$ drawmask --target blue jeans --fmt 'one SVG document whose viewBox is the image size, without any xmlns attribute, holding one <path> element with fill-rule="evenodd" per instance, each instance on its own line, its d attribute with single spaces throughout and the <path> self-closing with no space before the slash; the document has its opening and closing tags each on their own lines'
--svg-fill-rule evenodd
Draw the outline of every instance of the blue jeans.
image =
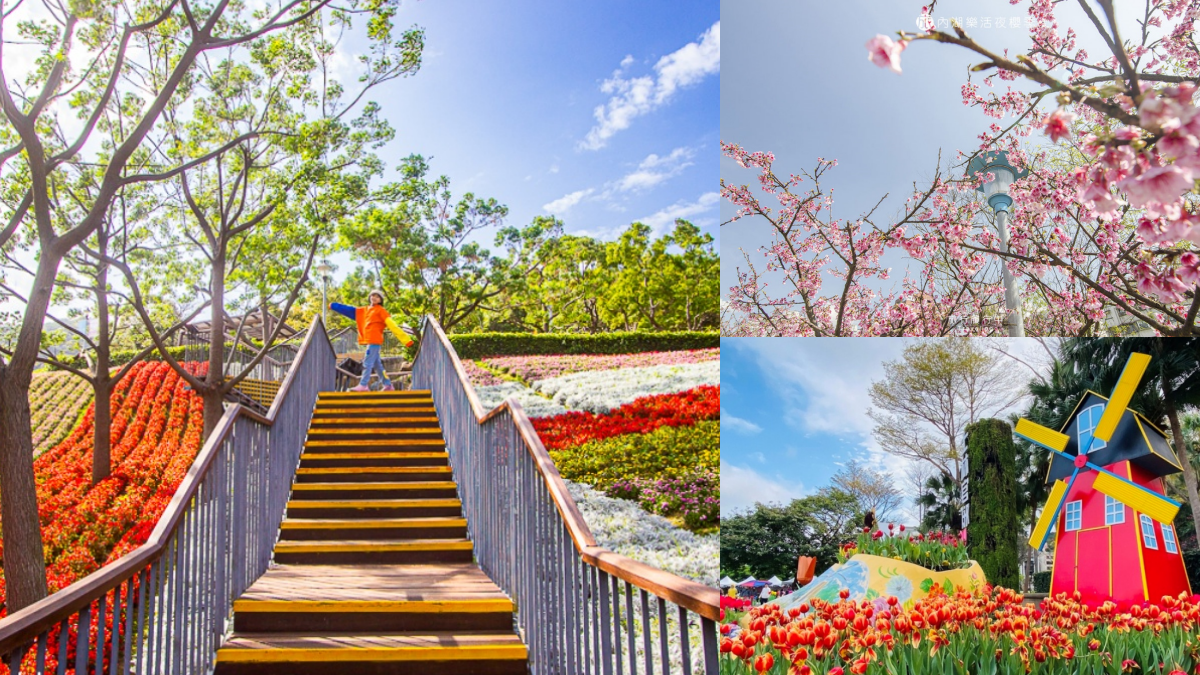
<svg viewBox="0 0 1200 675">
<path fill-rule="evenodd" d="M 383 384 L 386 386 L 391 384 L 390 380 L 387 378 L 381 358 L 381 345 L 375 344 L 368 345 L 363 364 L 363 372 L 360 382 L 360 386 L 368 386 L 372 372 L 377 368 Z"/>
</svg>

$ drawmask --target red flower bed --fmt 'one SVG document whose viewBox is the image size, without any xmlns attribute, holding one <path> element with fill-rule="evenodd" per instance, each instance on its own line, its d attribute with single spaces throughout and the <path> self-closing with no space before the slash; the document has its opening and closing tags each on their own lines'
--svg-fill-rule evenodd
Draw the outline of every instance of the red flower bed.
<svg viewBox="0 0 1200 675">
<path fill-rule="evenodd" d="M 549 451 L 577 446 L 586 442 L 631 433 L 646 433 L 665 426 L 690 426 L 701 420 L 718 419 L 720 414 L 720 386 L 703 385 L 680 393 L 647 396 L 603 414 L 574 411 L 550 417 L 532 419 L 532 423 Z"/>
<path fill-rule="evenodd" d="M 113 415 L 110 476 L 93 487 L 91 481 L 94 417 L 94 408 L 90 406 L 79 426 L 62 443 L 38 457 L 34 463 L 41 526 L 46 555 L 49 590 L 54 593 L 144 543 L 201 447 L 203 402 L 167 364 L 146 362 L 136 366 L 111 395 Z M 203 374 L 208 364 L 187 364 L 189 372 Z M 3 580 L 0 576 L 0 600 L 3 596 Z"/>
</svg>

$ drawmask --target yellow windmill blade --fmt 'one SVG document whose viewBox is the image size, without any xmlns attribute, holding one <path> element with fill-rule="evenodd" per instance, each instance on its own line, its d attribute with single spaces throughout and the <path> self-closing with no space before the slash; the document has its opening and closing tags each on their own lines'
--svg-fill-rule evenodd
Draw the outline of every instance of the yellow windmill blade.
<svg viewBox="0 0 1200 675">
<path fill-rule="evenodd" d="M 1060 479 L 1056 481 L 1052 487 L 1045 505 L 1029 540 L 1030 547 L 1040 550 L 1043 546 L 1050 527 L 1056 519 L 1061 505 L 1068 488 L 1067 483 Z"/>
<path fill-rule="evenodd" d="M 1138 512 L 1143 513 L 1160 522 L 1168 524 L 1172 522 L 1180 508 L 1180 504 L 1142 487 L 1105 471 L 1098 471 L 1093 485 L 1096 490 L 1129 506 Z"/>
<path fill-rule="evenodd" d="M 1022 418 L 1016 422 L 1015 433 L 1041 446 L 1060 452 L 1065 449 L 1070 437 L 1058 432 Z"/>
<path fill-rule="evenodd" d="M 1132 353 L 1129 358 L 1117 383 L 1104 409 L 1102 416 L 1093 433 L 1094 437 L 1106 442 L 1110 441 L 1114 432 L 1151 360 L 1150 355 L 1139 353 Z"/>
</svg>

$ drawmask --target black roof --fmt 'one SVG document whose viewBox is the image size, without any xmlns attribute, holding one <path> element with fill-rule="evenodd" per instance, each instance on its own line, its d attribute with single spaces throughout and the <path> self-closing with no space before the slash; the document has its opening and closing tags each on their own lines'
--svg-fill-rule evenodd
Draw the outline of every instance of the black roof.
<svg viewBox="0 0 1200 675">
<path fill-rule="evenodd" d="M 1088 457 L 1091 462 L 1103 467 L 1126 460 L 1159 477 L 1181 472 L 1182 468 L 1177 457 L 1171 448 L 1164 432 L 1139 413 L 1127 408 L 1122 416 L 1112 437 L 1105 447 L 1093 450 Z M 1103 406 L 1108 398 L 1087 390 L 1060 432 L 1070 437 L 1064 453 L 1075 457 L 1079 451 L 1078 419 L 1081 413 L 1096 405 Z M 1068 479 L 1075 468 L 1072 461 L 1055 454 L 1046 480 L 1048 485 L 1059 479 Z"/>
</svg>

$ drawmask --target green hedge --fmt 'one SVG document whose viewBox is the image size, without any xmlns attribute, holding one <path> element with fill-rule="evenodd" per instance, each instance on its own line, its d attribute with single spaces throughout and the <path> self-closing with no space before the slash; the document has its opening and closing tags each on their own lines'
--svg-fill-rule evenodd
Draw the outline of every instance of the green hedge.
<svg viewBox="0 0 1200 675">
<path fill-rule="evenodd" d="M 1050 589 L 1052 571 L 1044 571 L 1042 572 L 1038 572 L 1033 575 L 1033 590 L 1037 593 L 1049 593 Z"/>
<path fill-rule="evenodd" d="M 672 351 L 720 347 L 720 336 L 718 332 L 615 332 L 599 334 L 478 333 L 452 334 L 448 336 L 461 359 L 476 359 L 494 356 L 516 356 L 562 354 L 621 354 L 654 351 Z"/>
<path fill-rule="evenodd" d="M 110 365 L 116 367 L 124 365 L 133 359 L 141 350 L 118 350 L 110 353 Z M 87 368 L 87 361 L 79 357 L 59 359 L 66 364 L 77 368 Z M 185 347 L 168 347 L 168 352 L 178 360 L 184 358 Z M 158 350 L 153 350 L 142 360 L 147 361 L 161 361 L 162 357 Z"/>
</svg>

